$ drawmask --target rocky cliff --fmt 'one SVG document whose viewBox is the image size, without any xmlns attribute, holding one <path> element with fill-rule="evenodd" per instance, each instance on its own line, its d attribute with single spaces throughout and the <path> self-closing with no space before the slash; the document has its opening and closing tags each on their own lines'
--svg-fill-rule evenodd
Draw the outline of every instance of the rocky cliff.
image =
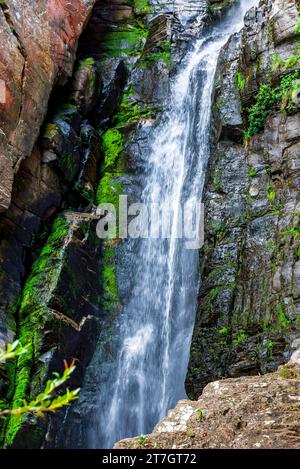
<svg viewBox="0 0 300 469">
<path fill-rule="evenodd" d="M 298 390 L 299 374 L 299 297 L 298 293 L 299 243 L 298 149 L 300 136 L 299 115 L 299 58 L 298 45 L 299 3 L 292 1 L 262 1 L 258 8 L 254 8 L 246 15 L 244 30 L 230 38 L 220 56 L 215 82 L 214 115 L 212 125 L 212 153 L 207 174 L 207 180 L 204 200 L 206 213 L 205 244 L 200 256 L 202 282 L 199 294 L 199 302 L 186 386 L 189 396 L 199 401 L 182 401 L 154 430 L 152 434 L 142 439 L 125 440 L 117 444 L 118 448 L 297 448 L 299 444 Z M 294 352 L 291 364 L 283 365 Z M 267 373 L 265 377 L 255 377 Z"/>
<path fill-rule="evenodd" d="M 119 449 L 146 449 L 155 448 L 184 449 L 189 448 L 208 449 L 298 449 L 300 441 L 299 424 L 300 354 L 299 349 L 292 357 L 289 363 L 280 367 L 277 371 L 263 376 L 251 376 L 227 379 L 213 382 L 206 386 L 198 401 L 180 401 L 175 409 L 171 410 L 166 418 L 157 425 L 152 434 L 142 437 L 120 441 L 114 448 Z"/>
<path fill-rule="evenodd" d="M 100 0 L 71 6 L 70 2 L 39 2 L 29 13 L 24 8 L 22 16 L 12 1 L 1 4 L 1 12 L 5 21 L 4 40 L 13 45 L 20 60 L 20 70 L 10 54 L 1 60 L 6 74 L 11 68 L 17 80 L 5 78 L 5 103 L 1 104 L 1 127 L 3 131 L 3 156 L 0 161 L 8 176 L 1 179 L 6 195 L 3 199 L 1 219 L 0 270 L 1 311 L 0 334 L 1 345 L 16 338 L 29 346 L 27 354 L 14 363 L 1 368 L 1 392 L 9 405 L 18 406 L 24 397 L 38 393 L 53 370 L 61 370 L 63 358 L 69 360 L 74 356 L 79 361 L 72 385 L 81 385 L 88 364 L 94 354 L 97 360 L 104 358 L 109 343 L 114 341 L 113 328 L 120 309 L 119 279 L 116 272 L 117 257 L 122 250 L 112 243 L 102 245 L 96 234 L 95 205 L 101 202 L 116 202 L 119 193 L 125 191 L 137 197 L 139 189 L 135 174 L 145 140 L 140 122 L 147 120 L 151 127 L 168 94 L 169 76 L 171 72 L 171 45 L 176 43 L 179 33 L 187 39 L 177 45 L 180 51 L 193 32 L 183 28 L 177 16 L 170 12 L 168 2 Z M 42 421 L 12 417 L 5 422 L 2 431 L 5 446 L 30 447 L 52 446 L 56 422 Z M 192 16 L 208 16 L 207 3 L 189 2 Z M 122 294 L 127 296 L 131 290 L 124 282 Z M 89 396 L 90 387 L 88 383 L 84 388 Z M 87 383 L 92 380 L 93 374 L 86 377 Z M 1 47 L 1 53 L 7 53 L 6 47 Z M 78 45 L 78 36 L 85 25 Z M 24 45 L 19 46 L 24 34 Z M 83 414 L 89 415 L 86 406 Z M 46 430 L 49 440 L 45 443 Z M 14 146 L 16 137 L 20 141 Z M 81 437 L 77 435 L 77 446 Z"/>
<path fill-rule="evenodd" d="M 192 346 L 187 388 L 190 395 L 196 398 L 208 382 L 226 376 L 250 375 L 272 371 L 286 361 L 299 342 L 299 213 L 299 197 L 298 150 L 300 137 L 298 88 L 299 80 L 299 43 L 297 25 L 299 14 L 297 1 L 261 1 L 258 9 L 253 8 L 246 16 L 244 30 L 231 38 L 221 53 L 215 85 L 212 156 L 210 162 L 205 196 L 206 220 L 206 240 L 201 256 L 202 283 L 199 296 L 199 306 Z"/>
<path fill-rule="evenodd" d="M 39 133 L 41 125 L 46 115 L 49 96 L 54 86 L 65 83 L 72 73 L 78 39 L 88 19 L 95 0 L 76 0 L 72 2 L 53 0 L 40 0 L 33 5 L 25 1 L 6 0 L 1 2 L 0 9 L 0 32 L 1 38 L 0 61 L 0 78 L 4 81 L 5 95 L 0 110 L 1 133 L 0 148 L 0 211 L 7 209 L 10 204 L 14 175 L 18 171 L 21 161 L 30 156 Z"/>
<path fill-rule="evenodd" d="M 46 0 L 20 8 L 15 1 L 0 2 L 1 25 L 0 74 L 6 85 L 5 102 L 0 104 L 1 139 L 0 170 L 0 345 L 16 338 L 29 345 L 28 353 L 16 362 L 0 369 L 0 389 L 8 404 L 16 406 L 26 397 L 36 395 L 54 370 L 60 371 L 63 359 L 78 358 L 77 371 L 71 384 L 83 386 L 79 400 L 67 414 L 44 420 L 10 418 L 1 429 L 5 447 L 85 447 L 97 405 L 96 372 L 100 362 L 108 375 L 118 346 L 116 327 L 121 303 L 131 292 L 131 278 L 121 241 L 100 242 L 96 235 L 96 205 L 101 202 L 117 203 L 118 195 L 125 192 L 131 201 L 139 200 L 144 157 L 152 130 L 169 98 L 169 84 L 192 38 L 198 37 L 227 11 L 235 1 L 188 0 L 189 22 L 185 20 L 184 9 L 174 9 L 173 2 L 154 0 L 106 0 L 70 2 Z M 202 282 L 186 387 L 191 398 L 198 398 L 206 384 L 219 378 L 271 372 L 286 361 L 299 344 L 300 263 L 298 189 L 299 103 L 297 92 L 299 57 L 298 6 L 296 1 L 262 1 L 258 9 L 251 10 L 241 33 L 232 37 L 223 50 L 219 62 L 215 86 L 212 150 L 205 191 L 206 221 L 205 245 L 200 256 Z M 238 385 L 248 394 L 259 378 L 227 382 L 234 398 Z M 272 374 L 265 378 L 264 386 L 271 383 L 274 397 L 279 377 Z M 283 381 L 279 386 L 284 396 L 288 387 L 298 386 L 294 373 L 292 383 Z M 220 440 L 206 440 L 206 446 L 227 444 L 220 433 Z M 184 404 L 197 411 L 199 403 Z M 277 407 L 284 413 L 280 396 Z"/>
</svg>

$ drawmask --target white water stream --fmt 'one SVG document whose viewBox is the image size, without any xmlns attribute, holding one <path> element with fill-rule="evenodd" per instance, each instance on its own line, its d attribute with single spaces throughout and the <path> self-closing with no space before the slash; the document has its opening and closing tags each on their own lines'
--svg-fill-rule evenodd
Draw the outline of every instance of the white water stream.
<svg viewBox="0 0 300 469">
<path fill-rule="evenodd" d="M 146 184 L 141 200 L 148 205 L 154 202 L 171 206 L 173 213 L 171 228 L 172 234 L 171 239 L 140 240 L 139 254 L 130 268 L 135 271 L 134 284 L 128 303 L 124 305 L 119 330 L 121 337 L 116 366 L 107 383 L 103 384 L 99 393 L 97 423 L 91 442 L 92 447 L 111 448 L 116 440 L 150 432 L 156 424 L 178 400 L 185 397 L 184 385 L 196 312 L 199 283 L 199 250 L 186 250 L 184 241 L 176 237 L 177 226 L 181 216 L 180 205 L 193 199 L 201 200 L 210 148 L 211 101 L 215 72 L 220 50 L 231 34 L 241 29 L 245 12 L 251 7 L 257 4 L 257 0 L 242 0 L 232 15 L 215 28 L 211 35 L 195 42 L 182 64 L 179 72 L 171 84 L 170 106 L 161 119 L 160 125 L 153 130 L 151 151 L 147 165 Z"/>
</svg>

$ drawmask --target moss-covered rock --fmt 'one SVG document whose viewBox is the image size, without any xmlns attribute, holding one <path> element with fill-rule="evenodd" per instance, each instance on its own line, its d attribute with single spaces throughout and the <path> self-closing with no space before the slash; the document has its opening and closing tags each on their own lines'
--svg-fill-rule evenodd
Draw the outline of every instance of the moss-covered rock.
<svg viewBox="0 0 300 469">
<path fill-rule="evenodd" d="M 79 376 L 89 359 L 97 329 L 95 325 L 100 306 L 99 299 L 101 288 L 99 275 L 100 241 L 96 236 L 96 222 L 90 214 L 67 213 L 58 217 L 54 222 L 51 233 L 38 258 L 34 264 L 30 275 L 23 290 L 19 313 L 18 338 L 22 344 L 27 347 L 27 353 L 19 357 L 16 364 L 14 382 L 14 389 L 12 405 L 14 409 L 22 404 L 22 400 L 40 392 L 54 364 L 61 360 L 60 369 L 64 358 L 76 357 L 81 360 Z M 5 440 L 6 446 L 12 446 L 22 424 L 27 425 L 26 417 L 11 416 L 7 425 Z M 80 350 L 79 343 L 85 341 L 86 335 L 91 329 L 95 330 L 89 338 L 89 347 Z M 73 334 L 73 343 L 69 341 Z"/>
</svg>

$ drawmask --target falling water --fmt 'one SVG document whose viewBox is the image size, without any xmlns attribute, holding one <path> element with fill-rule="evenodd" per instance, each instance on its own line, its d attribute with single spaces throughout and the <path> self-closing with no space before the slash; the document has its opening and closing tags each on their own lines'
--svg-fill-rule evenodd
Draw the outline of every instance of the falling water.
<svg viewBox="0 0 300 469">
<path fill-rule="evenodd" d="M 191 200 L 201 200 L 209 151 L 209 143 L 212 92 L 215 72 L 220 50 L 231 34 L 239 30 L 243 24 L 242 19 L 246 10 L 258 3 L 257 0 L 242 0 L 232 16 L 215 28 L 211 36 L 196 41 L 191 51 L 186 57 L 178 74 L 173 81 L 171 88 L 172 103 L 151 135 L 152 143 L 145 176 L 146 183 L 141 200 L 148 205 L 152 202 L 171 207 L 173 212 L 171 227 L 172 235 L 170 239 L 141 239 L 138 253 L 131 268 L 135 273 L 134 284 L 129 300 L 123 307 L 119 329 L 121 343 L 115 369 L 99 393 L 97 421 L 89 444 L 93 447 L 112 447 L 115 441 L 123 438 L 150 432 L 156 424 L 178 400 L 186 396 L 184 386 L 197 303 L 197 293 L 199 286 L 199 251 L 187 250 L 183 240 L 176 237 L 177 226 L 181 216 L 180 205 Z"/>
</svg>

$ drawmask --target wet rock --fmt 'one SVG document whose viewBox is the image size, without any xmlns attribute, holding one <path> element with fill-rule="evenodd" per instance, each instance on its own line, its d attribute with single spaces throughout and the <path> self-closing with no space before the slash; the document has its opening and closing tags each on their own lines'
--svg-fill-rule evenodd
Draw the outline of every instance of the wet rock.
<svg viewBox="0 0 300 469">
<path fill-rule="evenodd" d="M 296 318 L 299 314 L 298 283 L 298 219 L 295 215 L 298 209 L 298 171 L 299 113 L 296 107 L 290 115 L 274 112 L 266 121 L 264 130 L 253 137 L 246 146 L 242 144 L 243 133 L 248 124 L 246 117 L 258 87 L 265 82 L 267 74 L 277 84 L 281 74 L 271 65 L 275 52 L 285 60 L 295 49 L 297 40 L 293 29 L 299 16 L 294 2 L 275 2 L 265 1 L 246 15 L 245 28 L 229 40 L 221 53 L 216 74 L 213 124 L 214 138 L 204 200 L 206 209 L 206 241 L 200 257 L 202 281 L 199 297 L 199 305 L 191 351 L 191 356 L 186 388 L 191 397 L 196 398 L 205 384 L 220 377 L 262 373 L 274 370 L 292 354 L 292 342 L 299 336 L 299 327 Z M 233 258 L 229 248 L 233 242 L 237 253 Z M 221 249 L 226 252 L 224 257 L 218 255 Z M 219 282 L 210 283 L 216 276 Z M 223 295 L 231 290 L 231 294 Z"/>
<path fill-rule="evenodd" d="M 71 87 L 73 94 L 73 99 L 76 106 L 78 106 L 80 113 L 84 116 L 90 112 L 97 105 L 99 98 L 101 94 L 102 85 L 100 79 L 100 73 L 97 64 L 93 58 L 89 58 L 84 60 L 80 61 L 74 76 Z"/>
<path fill-rule="evenodd" d="M 50 235 L 32 269 L 31 274 L 24 286 L 19 313 L 19 338 L 28 348 L 28 354 L 16 370 L 16 386 L 19 390 L 15 397 L 15 403 L 20 403 L 26 396 L 39 391 L 45 380 L 54 371 L 63 369 L 63 359 L 72 360 L 75 356 L 78 362 L 72 385 L 77 387 L 82 381 L 84 371 L 90 360 L 95 346 L 100 316 L 99 295 L 101 291 L 100 262 L 101 244 L 96 235 L 96 227 L 97 219 L 91 214 L 69 212 L 58 217 L 55 221 Z M 30 420 L 12 419 L 8 424 L 6 435 L 6 444 L 20 448 L 24 448 L 30 439 L 28 434 L 31 424 Z M 40 447 L 43 424 L 38 429 L 39 438 L 31 439 L 29 446 Z M 22 382 L 22 396 L 18 386 Z M 34 357 L 32 352 L 34 345 Z"/>
<path fill-rule="evenodd" d="M 82 150 L 82 155 L 79 173 L 75 185 L 75 189 L 80 195 L 84 199 L 89 203 L 93 203 L 95 195 L 95 189 L 98 178 L 98 170 L 101 152 L 101 139 L 98 132 L 87 122 L 84 122 L 81 128 Z"/>
<path fill-rule="evenodd" d="M 74 129 L 65 119 L 59 117 L 52 123 L 48 124 L 41 140 L 41 146 L 44 151 L 43 160 L 45 163 L 45 159 L 49 163 L 52 161 L 57 161 L 57 167 L 65 178 L 67 182 L 71 182 L 75 177 L 79 169 L 80 157 L 80 141 Z"/>
</svg>

